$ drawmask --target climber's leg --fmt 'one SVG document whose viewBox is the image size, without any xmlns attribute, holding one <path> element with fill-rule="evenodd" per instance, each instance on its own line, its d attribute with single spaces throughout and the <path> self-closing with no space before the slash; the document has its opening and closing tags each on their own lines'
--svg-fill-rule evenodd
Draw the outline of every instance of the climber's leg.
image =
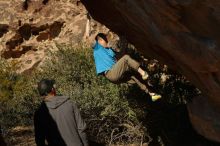
<svg viewBox="0 0 220 146">
<path fill-rule="evenodd" d="M 140 88 L 142 90 L 147 93 L 149 93 L 149 92 L 146 85 L 140 82 L 135 76 L 131 76 L 131 80 L 133 80 Z"/>
<path fill-rule="evenodd" d="M 133 59 L 128 55 L 124 55 L 112 68 L 113 69 L 111 69 L 105 74 L 106 78 L 108 78 L 110 81 L 115 82 L 119 81 L 123 76 L 124 73 L 130 70 L 135 70 L 133 71 L 139 72 L 139 75 L 140 73 L 143 79 L 147 79 L 148 78 L 148 74 L 144 70 L 140 68 L 140 63 L 139 63 Z"/>
<path fill-rule="evenodd" d="M 131 76 L 131 80 L 127 82 L 130 83 L 128 82 L 132 83 L 132 80 L 139 86 L 142 91 L 143 89 L 143 91 L 151 96 L 152 101 L 155 101 L 161 98 L 161 95 L 155 93 L 149 90 L 146 85 L 140 82 L 135 76 Z"/>
</svg>

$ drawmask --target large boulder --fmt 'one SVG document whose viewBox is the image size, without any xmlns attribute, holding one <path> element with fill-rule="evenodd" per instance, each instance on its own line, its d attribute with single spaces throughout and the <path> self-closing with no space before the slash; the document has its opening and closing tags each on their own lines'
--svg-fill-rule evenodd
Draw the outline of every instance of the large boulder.
<svg viewBox="0 0 220 146">
<path fill-rule="evenodd" d="M 219 126 L 220 120 L 215 117 L 220 111 L 220 26 L 220 0 L 214 0 L 205 1 L 199 0 L 110 0 L 106 1 L 100 0 L 81 0 L 94 19 L 95 19 L 104 24 L 113 31 L 121 35 L 123 35 L 132 43 L 136 46 L 136 48 L 148 57 L 156 58 L 184 75 L 195 85 L 202 91 L 204 98 L 201 102 L 199 98 L 195 98 L 192 105 L 188 107 L 192 123 L 197 131 L 204 136 L 210 139 L 220 142 L 220 130 Z M 214 135 L 209 132 L 214 130 Z M 203 109 L 200 110 L 200 105 L 202 105 Z"/>
</svg>

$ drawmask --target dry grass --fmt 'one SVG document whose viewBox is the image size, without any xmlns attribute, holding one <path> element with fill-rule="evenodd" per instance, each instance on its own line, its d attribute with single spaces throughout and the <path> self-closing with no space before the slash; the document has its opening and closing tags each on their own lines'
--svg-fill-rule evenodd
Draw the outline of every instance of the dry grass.
<svg viewBox="0 0 220 146">
<path fill-rule="evenodd" d="M 23 127 L 17 126 L 19 127 L 16 127 L 10 130 L 9 131 L 5 138 L 6 138 L 6 143 L 7 141 L 8 146 L 36 146 L 35 142 L 34 137 L 33 127 Z"/>
<path fill-rule="evenodd" d="M 7 142 L 8 146 L 36 146 L 34 138 L 34 131 L 33 127 L 24 127 L 18 126 L 10 130 L 9 131 L 5 138 L 6 142 Z M 126 144 L 126 146 L 148 146 L 147 142 L 142 144 Z M 111 144 L 107 146 L 125 146 L 125 144 L 119 144 L 115 145 Z"/>
</svg>

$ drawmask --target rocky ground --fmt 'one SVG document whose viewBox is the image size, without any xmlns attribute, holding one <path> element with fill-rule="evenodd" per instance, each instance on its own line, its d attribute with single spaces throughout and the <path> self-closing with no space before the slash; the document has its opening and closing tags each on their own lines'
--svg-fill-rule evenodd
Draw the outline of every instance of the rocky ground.
<svg viewBox="0 0 220 146">
<path fill-rule="evenodd" d="M 6 139 L 8 146 L 36 146 L 34 138 L 34 131 L 33 127 L 16 127 L 10 130 Z M 103 145 L 92 142 L 90 142 L 91 146 L 103 146 Z M 130 146 L 140 146 L 136 144 L 129 144 L 131 145 L 127 145 Z M 124 146 L 122 145 L 110 145 L 113 146 Z M 147 146 L 146 142 L 145 144 L 141 145 L 143 146 Z"/>
<path fill-rule="evenodd" d="M 8 134 L 6 140 L 5 140 L 9 146 L 36 146 L 34 139 L 33 130 L 33 128 L 31 127 L 17 127 L 12 129 L 11 129 Z"/>
</svg>

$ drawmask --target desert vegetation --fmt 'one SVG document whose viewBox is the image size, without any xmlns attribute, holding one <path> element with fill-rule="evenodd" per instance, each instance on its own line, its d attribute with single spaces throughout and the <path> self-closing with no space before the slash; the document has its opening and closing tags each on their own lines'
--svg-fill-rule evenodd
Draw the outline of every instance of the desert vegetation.
<svg viewBox="0 0 220 146">
<path fill-rule="evenodd" d="M 1 114 L 0 121 L 2 132 L 8 142 L 12 140 L 13 136 L 7 137 L 10 130 L 18 126 L 28 126 L 32 127 L 33 123 L 33 115 L 41 100 L 36 89 L 37 82 L 43 78 L 52 78 L 56 80 L 56 86 L 58 93 L 69 96 L 72 100 L 76 102 L 80 108 L 84 118 L 88 125 L 88 131 L 89 139 L 95 142 L 109 145 L 118 144 L 128 145 L 129 144 L 149 144 L 155 141 L 161 145 L 164 145 L 164 139 L 154 132 L 152 133 L 153 128 L 156 132 L 158 128 L 152 127 L 152 123 L 163 122 L 158 125 L 166 125 L 165 127 L 173 127 L 171 137 L 175 135 L 175 132 L 179 132 L 172 123 L 176 122 L 174 119 L 182 116 L 172 114 L 177 117 L 170 118 L 164 123 L 167 115 L 162 115 L 158 114 L 162 111 L 177 110 L 173 113 L 180 111 L 178 109 L 179 105 L 184 106 L 186 102 L 200 92 L 193 86 L 182 76 L 169 70 L 166 66 L 160 64 L 154 60 L 149 60 L 142 65 L 147 69 L 151 75 L 150 82 L 157 92 L 163 96 L 162 100 L 155 103 L 151 102 L 147 94 L 142 92 L 138 87 L 125 84 L 117 85 L 111 83 L 102 76 L 96 76 L 92 53 L 92 49 L 83 45 L 76 47 L 58 45 L 59 50 L 56 52 L 47 52 L 47 57 L 44 62 L 39 67 L 23 73 L 17 73 L 18 66 L 19 62 L 11 62 L 1 59 L 0 64 L 1 71 L 0 74 L 0 98 L 1 102 L 0 109 Z M 172 124 L 167 126 L 166 122 Z M 136 54 L 137 59 L 140 55 Z"/>
</svg>

